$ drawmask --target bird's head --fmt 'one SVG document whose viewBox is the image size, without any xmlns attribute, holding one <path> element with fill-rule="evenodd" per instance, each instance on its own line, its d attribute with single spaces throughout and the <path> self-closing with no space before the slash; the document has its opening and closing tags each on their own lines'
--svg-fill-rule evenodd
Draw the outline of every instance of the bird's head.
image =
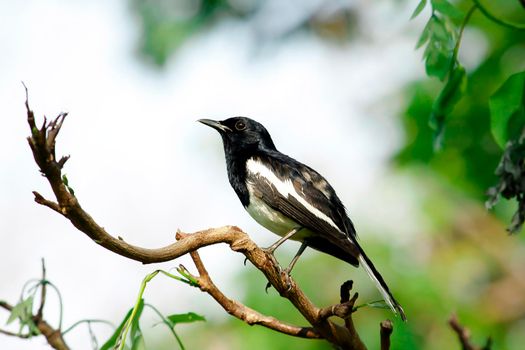
<svg viewBox="0 0 525 350">
<path fill-rule="evenodd" d="M 252 119 L 244 117 L 234 117 L 221 121 L 216 121 L 208 119 L 200 119 L 198 121 L 217 130 L 220 134 L 222 138 L 226 152 L 254 152 L 258 150 L 274 150 L 276 149 L 270 135 L 263 125 Z"/>
</svg>

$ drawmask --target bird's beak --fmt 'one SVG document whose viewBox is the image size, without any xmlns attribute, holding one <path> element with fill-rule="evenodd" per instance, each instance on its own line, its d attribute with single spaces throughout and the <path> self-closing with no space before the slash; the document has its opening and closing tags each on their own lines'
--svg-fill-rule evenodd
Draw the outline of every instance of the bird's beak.
<svg viewBox="0 0 525 350">
<path fill-rule="evenodd" d="M 218 121 L 216 121 L 209 119 L 199 119 L 198 122 L 202 123 L 215 129 L 220 132 L 223 131 L 232 131 L 230 128 L 222 124 Z"/>
</svg>

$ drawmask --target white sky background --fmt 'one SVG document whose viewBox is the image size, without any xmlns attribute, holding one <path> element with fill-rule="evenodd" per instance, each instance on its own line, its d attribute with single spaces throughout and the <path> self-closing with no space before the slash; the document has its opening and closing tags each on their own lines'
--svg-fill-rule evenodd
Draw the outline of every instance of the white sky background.
<svg viewBox="0 0 525 350">
<path fill-rule="evenodd" d="M 59 287 L 64 299 L 64 326 L 85 318 L 102 318 L 117 322 L 133 304 L 143 276 L 157 268 L 169 269 L 181 263 L 192 266 L 188 259 L 146 267 L 98 247 L 61 216 L 33 202 L 32 189 L 53 200 L 47 181 L 39 174 L 25 139 L 29 132 L 25 118 L 23 80 L 29 88 L 30 103 L 38 119 L 65 111 L 70 112 L 58 140 L 57 155 L 71 154 L 64 170 L 83 206 L 107 230 L 133 244 L 154 248 L 171 243 L 177 228 L 187 232 L 234 223 L 252 234 L 255 241 L 266 247 L 277 238 L 262 229 L 244 212 L 227 180 L 220 136 L 213 130 L 195 122 L 199 118 L 223 119 L 237 115 L 250 116 L 266 125 L 280 150 L 316 168 L 330 180 L 361 230 L 396 235 L 392 223 L 403 222 L 402 233 L 414 233 L 416 223 L 406 219 L 414 200 L 406 194 L 410 186 L 405 179 L 390 173 L 386 162 L 403 137 L 394 114 L 402 104 L 399 87 L 422 74 L 421 53 L 413 50 L 421 23 L 407 21 L 414 4 L 406 6 L 383 0 L 372 5 L 365 1 L 355 1 L 362 14 L 360 38 L 345 47 L 338 47 L 304 36 L 289 40 L 257 57 L 249 33 L 236 23 L 225 24 L 188 42 L 170 61 L 166 70 L 159 72 L 147 67 L 133 55 L 140 28 L 124 1 L 14 1 L 0 0 L 0 114 L 2 130 L 0 143 L 0 298 L 15 304 L 24 281 L 40 276 L 40 258 L 45 257 L 49 279 Z M 209 298 L 190 288 L 158 276 L 146 290 L 146 299 L 167 314 L 194 311 L 216 319 L 226 317 Z M 224 246 L 206 248 L 202 254 L 216 283 L 231 297 L 241 296 L 228 282 L 243 260 Z M 48 349 L 42 337 L 27 341 L 0 336 L 0 349 Z M 79 328 L 65 339 L 74 349 L 90 349 L 86 328 Z M 57 308 L 51 291 L 45 317 L 56 326 Z M 8 314 L 0 309 L 0 328 Z"/>
</svg>

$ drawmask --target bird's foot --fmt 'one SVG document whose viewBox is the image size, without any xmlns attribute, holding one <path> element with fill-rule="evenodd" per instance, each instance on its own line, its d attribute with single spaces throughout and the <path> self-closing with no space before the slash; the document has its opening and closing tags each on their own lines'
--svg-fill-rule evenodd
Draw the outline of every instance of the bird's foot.
<svg viewBox="0 0 525 350">
<path fill-rule="evenodd" d="M 282 271 L 282 270 L 273 253 L 275 249 L 271 249 L 273 248 L 271 247 L 267 248 L 262 248 L 263 252 L 266 254 L 267 258 L 271 261 L 272 265 L 276 267 L 279 271 L 280 274 Z M 268 289 L 272 287 L 272 284 L 269 282 L 268 281 L 265 287 L 265 292 L 268 293 Z"/>
<path fill-rule="evenodd" d="M 292 287 L 292 285 L 290 273 L 287 269 L 281 270 L 280 268 L 280 274 L 281 280 L 283 283 L 285 287 L 283 293 L 286 293 L 290 291 Z M 268 281 L 265 288 L 265 292 L 268 293 L 268 289 L 272 287 L 272 284 Z"/>
<path fill-rule="evenodd" d="M 291 289 L 292 288 L 292 284 L 290 272 L 292 272 L 287 268 L 281 271 L 281 278 L 286 288 L 285 287 L 284 293 L 288 293 Z"/>
<path fill-rule="evenodd" d="M 262 248 L 268 258 L 272 263 L 273 265 L 277 267 L 278 270 L 282 280 L 285 287 L 284 293 L 288 292 L 291 288 L 292 286 L 290 274 L 291 270 L 290 267 L 283 269 L 281 267 L 277 261 L 274 255 L 274 250 L 276 249 L 272 246 L 268 248 Z M 268 293 L 268 289 L 272 286 L 270 282 L 269 281 L 266 285 L 265 289 L 266 293 Z"/>
</svg>

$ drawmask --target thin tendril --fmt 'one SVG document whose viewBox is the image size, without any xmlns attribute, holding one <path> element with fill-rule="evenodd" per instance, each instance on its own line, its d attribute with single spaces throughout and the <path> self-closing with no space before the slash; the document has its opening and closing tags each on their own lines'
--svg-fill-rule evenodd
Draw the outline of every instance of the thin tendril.
<svg viewBox="0 0 525 350">
<path fill-rule="evenodd" d="M 509 22 L 501 19 L 497 17 L 488 11 L 486 7 L 478 0 L 472 0 L 477 7 L 478 7 L 485 17 L 498 24 L 505 27 L 518 30 L 525 30 L 525 24 Z"/>
<path fill-rule="evenodd" d="M 150 304 L 145 304 L 145 306 L 149 307 L 162 319 L 163 323 L 167 325 L 173 335 L 176 339 L 181 349 L 181 350 L 185 350 L 184 346 L 181 340 L 173 328 L 165 321 L 166 319 L 159 310 L 152 305 Z"/>
<path fill-rule="evenodd" d="M 116 329 L 115 325 L 112 323 L 106 320 L 98 319 L 85 319 L 76 322 L 65 330 L 65 331 L 62 332 L 62 335 L 64 335 L 69 332 L 73 330 L 76 327 L 83 323 L 101 323 L 109 325 L 114 329 Z"/>
<path fill-rule="evenodd" d="M 456 63 L 463 34 L 465 28 L 475 10 L 479 7 L 475 3 L 469 10 L 462 22 L 458 35 L 458 36 L 454 49 L 449 71 L 450 75 Z"/>
</svg>

